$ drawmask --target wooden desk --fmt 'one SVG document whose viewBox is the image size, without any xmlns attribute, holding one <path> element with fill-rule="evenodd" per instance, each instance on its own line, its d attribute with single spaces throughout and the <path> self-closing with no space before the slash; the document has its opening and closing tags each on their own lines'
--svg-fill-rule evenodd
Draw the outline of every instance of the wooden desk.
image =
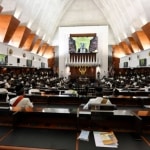
<svg viewBox="0 0 150 150">
<path fill-rule="evenodd" d="M 146 105 L 149 105 L 150 103 L 150 97 L 148 96 L 129 96 L 121 95 L 117 96 L 112 95 L 108 96 L 108 97 L 111 102 L 112 103 L 117 105 L 118 106 L 134 106 L 143 108 L 145 104 Z"/>
<path fill-rule="evenodd" d="M 85 102 L 85 103 L 89 100 L 85 97 L 72 96 L 66 95 L 54 95 L 42 93 L 40 94 L 26 94 L 25 97 L 28 97 L 33 103 L 34 104 L 39 106 L 40 105 L 56 105 L 54 104 L 61 105 L 80 105 L 80 104 Z M 9 97 L 11 98 L 17 96 L 13 93 L 9 93 Z"/>
<path fill-rule="evenodd" d="M 149 96 L 150 95 L 150 91 L 140 90 L 141 89 L 135 90 L 128 89 L 126 90 L 121 90 L 119 91 L 120 95 L 124 95 L 135 96 Z"/>
<path fill-rule="evenodd" d="M 139 132 L 139 134 L 143 133 L 144 132 L 148 132 L 149 131 L 150 133 L 150 109 L 143 109 L 139 110 L 133 111 L 133 115 L 134 113 L 136 117 L 137 115 L 137 119 L 138 117 L 141 118 L 141 122 L 140 123 L 138 118 L 137 120 L 137 124 Z"/>
<path fill-rule="evenodd" d="M 106 130 L 121 131 L 132 132 L 136 132 L 134 128 L 134 115 L 132 114 L 132 110 L 115 110 L 111 111 L 104 110 L 106 111 L 98 110 L 86 110 L 81 106 L 79 109 L 78 114 L 78 118 L 79 118 L 78 122 L 78 126 L 79 130 L 83 129 L 94 130 L 99 130 L 101 131 Z"/>
<path fill-rule="evenodd" d="M 15 121 L 14 123 L 15 127 L 24 127 L 41 128 L 58 129 L 65 129 L 72 130 L 76 130 L 77 126 L 77 109 L 75 108 L 69 109 L 71 108 L 48 107 L 40 108 L 42 107 L 34 107 L 32 112 L 17 112 L 15 116 Z"/>
<path fill-rule="evenodd" d="M 30 98 L 30 99 L 33 103 L 35 106 L 46 105 L 46 106 L 53 105 L 72 105 L 79 106 L 83 103 L 87 103 L 91 97 L 92 99 L 93 97 L 94 96 L 88 97 L 90 96 L 86 97 L 71 96 L 67 95 L 53 95 L 49 94 L 41 93 L 41 95 L 37 94 L 26 94 L 25 96 Z M 117 96 L 112 95 L 108 96 L 107 96 L 111 102 L 112 104 L 116 104 L 118 106 L 125 107 L 131 106 L 143 108 L 145 104 L 146 105 L 150 105 L 150 96 L 129 96 L 121 95 Z M 13 93 L 9 93 L 9 97 L 11 98 L 17 96 Z"/>
</svg>

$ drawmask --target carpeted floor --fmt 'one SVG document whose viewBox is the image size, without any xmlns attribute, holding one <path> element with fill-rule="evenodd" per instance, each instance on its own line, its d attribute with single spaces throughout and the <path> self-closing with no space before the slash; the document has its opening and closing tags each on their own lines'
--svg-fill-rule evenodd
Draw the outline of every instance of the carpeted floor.
<svg viewBox="0 0 150 150">
<path fill-rule="evenodd" d="M 38 148 L 45 148 L 63 150 L 73 150 L 75 149 L 76 133 L 75 131 L 61 131 L 57 130 L 39 129 L 38 129 L 20 128 L 17 128 L 6 137 L 0 143 L 0 145 L 15 146 L 29 147 Z"/>
<path fill-rule="evenodd" d="M 128 133 L 115 133 L 116 136 L 118 140 L 119 145 L 118 148 L 109 148 L 97 147 L 96 148 L 93 133 L 94 132 L 90 132 L 90 137 L 88 142 L 80 140 L 77 140 L 77 132 L 75 131 L 61 130 L 41 129 L 21 128 L 17 128 L 13 130 L 11 128 L 1 127 L 0 128 L 0 138 L 1 138 L 0 142 L 0 146 L 4 145 L 7 146 L 26 147 L 38 149 L 39 148 L 43 149 L 70 150 L 99 150 L 97 149 L 104 150 L 109 150 L 107 149 L 116 150 L 114 149 L 121 150 L 149 150 L 150 146 L 142 139 L 143 140 L 136 140 L 132 134 Z M 150 139 L 150 135 L 146 135 L 144 136 L 146 137 Z"/>
</svg>

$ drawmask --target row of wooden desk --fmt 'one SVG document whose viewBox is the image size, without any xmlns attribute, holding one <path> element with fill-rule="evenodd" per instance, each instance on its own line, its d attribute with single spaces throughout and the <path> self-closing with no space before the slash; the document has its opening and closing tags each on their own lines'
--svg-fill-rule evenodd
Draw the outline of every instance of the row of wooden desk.
<svg viewBox="0 0 150 150">
<path fill-rule="evenodd" d="M 88 102 L 90 98 L 94 98 L 95 96 L 79 96 L 61 95 L 55 95 L 42 93 L 40 94 L 26 94 L 25 96 L 30 98 L 30 99 L 35 105 L 37 104 L 41 105 L 45 104 L 50 105 L 58 104 L 63 105 L 76 105 L 78 106 L 83 103 L 87 103 Z M 102 97 L 104 97 L 109 99 L 110 100 L 112 104 L 116 104 L 118 106 L 131 106 L 144 107 L 146 105 L 150 105 L 150 95 L 146 96 L 142 96 L 120 95 L 110 95 L 108 96 L 106 95 Z M 13 93 L 9 93 L 9 98 L 11 98 L 15 96 L 15 94 Z"/>
<path fill-rule="evenodd" d="M 136 96 L 146 96 L 150 95 L 150 87 L 146 92 L 145 88 L 118 88 L 120 95 Z M 95 88 L 96 87 L 92 87 L 84 88 L 79 87 L 77 88 L 73 88 L 80 94 L 78 95 L 85 96 L 95 96 L 96 93 Z M 57 95 L 62 94 L 66 91 L 64 90 L 68 90 L 65 88 L 60 88 L 54 87 L 52 88 L 43 88 L 39 89 L 40 91 L 45 93 L 46 94 Z M 103 91 L 103 95 L 111 95 L 113 94 L 113 90 L 115 89 L 111 88 L 105 88 L 104 86 Z M 11 89 L 7 89 L 11 92 L 15 92 L 14 88 L 9 88 Z M 25 89 L 26 93 L 28 93 L 28 90 L 30 89 Z"/>
<path fill-rule="evenodd" d="M 113 128 L 111 129 L 116 130 L 135 131 L 135 127 L 133 125 L 138 123 L 141 124 L 141 119 L 143 124 L 142 128 L 145 132 L 145 130 L 150 128 L 149 113 L 150 108 L 144 108 L 150 105 L 150 96 L 125 96 L 121 95 L 117 96 L 111 95 L 105 97 L 109 99 L 112 103 L 112 104 L 116 104 L 118 109 L 111 112 L 104 112 L 98 111 L 98 117 L 93 112 L 84 110 L 80 108 L 80 105 L 84 103 L 85 105 L 91 97 L 81 97 L 83 96 L 74 97 L 66 95 L 54 95 L 42 93 L 40 94 L 26 94 L 26 98 L 28 96 L 35 106 L 32 112 L 19 112 L 15 114 L 10 111 L 6 109 L 2 109 L 0 116 L 2 121 L 1 124 L 22 126 L 40 128 L 51 128 L 70 129 L 74 130 L 83 128 L 92 130 L 97 128 L 101 129 L 108 129 Z M 136 109 L 138 111 L 142 111 L 147 115 L 142 116 L 137 112 L 134 112 L 132 108 Z M 10 99 L 16 95 L 13 93 L 9 93 Z"/>
<path fill-rule="evenodd" d="M 110 130 L 124 132 L 134 132 L 139 133 L 146 132 L 150 131 L 150 109 L 141 109 L 143 108 L 137 109 L 128 109 L 106 110 L 87 110 L 83 109 L 81 104 L 81 106 L 79 107 L 71 107 L 73 108 L 65 107 L 54 106 L 44 107 L 34 107 L 32 111 L 28 112 L 20 111 L 22 112 L 14 112 L 9 110 L 9 107 L 0 107 L 0 118 L 1 122 L 0 125 L 6 126 L 19 127 L 40 128 L 58 129 L 73 130 L 83 130 L 81 129 L 89 130 L 94 131 L 92 130 L 106 131 Z"/>
<path fill-rule="evenodd" d="M 122 107 L 126 106 L 130 106 L 145 107 L 146 105 L 150 105 L 150 96 L 131 96 L 119 95 L 117 96 L 111 95 L 106 97 L 111 101 L 112 104 L 116 104 L 118 106 L 124 106 Z"/>
</svg>

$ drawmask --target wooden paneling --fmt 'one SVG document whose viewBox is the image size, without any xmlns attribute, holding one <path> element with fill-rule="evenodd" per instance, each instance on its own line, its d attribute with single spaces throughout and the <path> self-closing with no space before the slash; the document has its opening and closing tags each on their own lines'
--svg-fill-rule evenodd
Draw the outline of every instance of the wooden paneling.
<svg viewBox="0 0 150 150">
<path fill-rule="evenodd" d="M 43 55 L 43 57 L 45 57 L 50 58 L 50 59 L 54 57 L 54 47 L 52 46 L 47 46 Z"/>
<path fill-rule="evenodd" d="M 38 52 L 38 55 L 43 56 L 43 55 L 45 51 L 48 46 L 48 44 L 47 43 L 43 43 L 41 46 L 41 47 Z"/>
<path fill-rule="evenodd" d="M 126 54 L 124 55 L 128 55 L 132 53 L 131 49 L 129 47 L 126 42 L 122 41 L 124 42 L 122 42 L 119 44 L 123 49 L 122 48 L 123 52 L 124 53 Z"/>
<path fill-rule="evenodd" d="M 150 22 L 149 22 L 142 27 L 142 28 L 145 33 L 149 39 L 150 41 Z"/>
<path fill-rule="evenodd" d="M 25 26 L 18 26 L 16 30 L 13 35 L 13 37 L 11 39 L 11 43 L 10 44 L 18 48 L 20 48 L 22 46 L 26 39 L 28 34 L 32 31 Z"/>
<path fill-rule="evenodd" d="M 15 17 L 11 15 L 7 15 L 1 14 L 0 17 L 0 42 L 8 43 L 13 35 L 20 22 L 20 21 L 15 18 Z"/>
<path fill-rule="evenodd" d="M 96 67 L 70 67 L 71 77 L 74 78 L 85 77 L 93 79 L 95 79 L 96 75 Z M 86 72 L 83 74 L 82 73 L 81 74 L 82 70 Z"/>
<path fill-rule="evenodd" d="M 48 67 L 53 68 L 55 60 L 54 56 L 53 58 L 49 58 L 48 61 Z"/>
<path fill-rule="evenodd" d="M 31 52 L 36 53 L 37 53 L 40 48 L 41 42 L 43 40 L 39 39 L 37 40 L 36 41 L 31 51 Z"/>
<path fill-rule="evenodd" d="M 33 34 L 29 34 L 25 42 L 22 47 L 22 48 L 26 50 L 31 51 L 31 47 L 33 42 L 34 42 L 35 36 L 35 34 L 31 33 Z"/>
<path fill-rule="evenodd" d="M 31 31 L 29 28 L 25 27 L 25 32 L 24 30 L 23 38 L 22 39 L 19 47 L 22 48 L 28 37 L 30 35 Z"/>
<path fill-rule="evenodd" d="M 127 54 L 125 53 L 124 50 L 121 45 L 113 45 L 112 47 L 113 51 L 112 56 L 118 58 L 122 57 L 123 56 Z"/>
<path fill-rule="evenodd" d="M 137 32 L 133 33 L 133 38 L 135 39 L 141 50 L 144 50 L 150 47 L 150 42 L 148 38 L 144 32 L 145 31 L 135 31 Z"/>
<path fill-rule="evenodd" d="M 133 37 L 128 37 L 128 39 L 129 41 L 133 52 L 135 53 L 140 51 L 140 49 L 138 45 L 134 39 Z"/>
</svg>

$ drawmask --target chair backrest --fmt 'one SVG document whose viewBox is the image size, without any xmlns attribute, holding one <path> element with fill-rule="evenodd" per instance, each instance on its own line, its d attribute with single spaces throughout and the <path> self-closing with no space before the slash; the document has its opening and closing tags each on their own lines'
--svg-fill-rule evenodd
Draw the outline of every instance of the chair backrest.
<svg viewBox="0 0 150 150">
<path fill-rule="evenodd" d="M 9 103 L 5 102 L 0 102 L 0 113 L 2 116 L 4 112 L 5 114 L 6 110 L 7 112 L 10 110 L 10 106 Z"/>
<path fill-rule="evenodd" d="M 7 93 L 0 93 L 0 102 L 6 102 Z"/>
<path fill-rule="evenodd" d="M 9 103 L 5 102 L 0 102 L 0 107 L 9 107 L 11 105 Z"/>
<path fill-rule="evenodd" d="M 91 120 L 108 120 L 114 116 L 114 114 L 113 110 L 116 110 L 117 108 L 115 104 L 99 104 L 95 105 L 94 107 L 94 104 L 91 108 Z"/>
</svg>

